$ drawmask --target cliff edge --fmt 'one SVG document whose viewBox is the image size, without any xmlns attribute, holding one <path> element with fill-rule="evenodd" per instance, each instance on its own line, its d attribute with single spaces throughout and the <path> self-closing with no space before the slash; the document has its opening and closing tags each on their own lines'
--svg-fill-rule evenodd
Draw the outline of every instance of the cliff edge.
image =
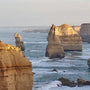
<svg viewBox="0 0 90 90">
<path fill-rule="evenodd" d="M 32 65 L 30 61 L 26 59 L 24 55 L 22 53 L 20 48 L 14 46 L 9 44 L 3 43 L 0 41 L 0 90 L 32 90 L 33 80 Z"/>
</svg>

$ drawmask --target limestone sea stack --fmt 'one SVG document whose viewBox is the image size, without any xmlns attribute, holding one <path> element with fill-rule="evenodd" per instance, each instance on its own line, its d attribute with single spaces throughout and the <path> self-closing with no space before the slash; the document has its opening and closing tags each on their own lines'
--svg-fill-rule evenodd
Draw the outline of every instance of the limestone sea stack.
<svg viewBox="0 0 90 90">
<path fill-rule="evenodd" d="M 15 42 L 17 47 L 20 47 L 23 52 L 25 49 L 24 43 L 21 39 L 21 38 L 20 34 L 16 33 L 15 34 L 15 38 L 16 42 Z"/>
<path fill-rule="evenodd" d="M 63 25 L 56 27 L 58 26 L 52 25 L 52 26 L 48 35 L 48 44 L 46 50 L 46 56 L 51 57 L 59 57 L 57 56 L 61 57 L 64 57 L 64 51 L 82 51 L 82 39 L 80 35 L 75 31 L 73 29 L 70 25 L 66 24 L 63 24 Z"/>
<path fill-rule="evenodd" d="M 22 53 L 20 49 L 21 48 L 16 47 L 12 45 L 3 43 L 0 41 L 0 90 L 32 90 L 33 79 L 32 66 L 31 62 L 29 62 Z"/>
<path fill-rule="evenodd" d="M 58 35 L 57 36 L 58 27 L 57 27 L 54 25 L 53 24 L 48 35 L 48 39 L 46 40 L 48 40 L 48 44 L 46 50 L 46 56 L 50 58 L 64 58 L 65 55 L 63 47 L 61 43 L 61 41 Z"/>
<path fill-rule="evenodd" d="M 84 23 L 81 25 L 80 34 L 81 36 L 83 41 L 88 42 L 90 42 L 90 23 Z"/>
</svg>

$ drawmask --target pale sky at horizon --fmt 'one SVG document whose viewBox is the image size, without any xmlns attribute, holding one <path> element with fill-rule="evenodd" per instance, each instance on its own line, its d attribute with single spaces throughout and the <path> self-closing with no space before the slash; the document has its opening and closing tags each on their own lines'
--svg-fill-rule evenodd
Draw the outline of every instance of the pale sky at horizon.
<svg viewBox="0 0 90 90">
<path fill-rule="evenodd" d="M 50 26 L 51 24 L 60 25 L 66 23 L 72 25 L 79 25 L 83 23 L 90 23 L 90 0 L 0 0 L 0 26 Z"/>
</svg>

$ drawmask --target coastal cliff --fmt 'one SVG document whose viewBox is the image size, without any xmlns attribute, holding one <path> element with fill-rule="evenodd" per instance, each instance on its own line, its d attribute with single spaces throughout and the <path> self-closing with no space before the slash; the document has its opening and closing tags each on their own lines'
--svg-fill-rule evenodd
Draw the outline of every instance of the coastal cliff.
<svg viewBox="0 0 90 90">
<path fill-rule="evenodd" d="M 31 62 L 29 62 L 22 53 L 20 49 L 20 48 L 14 46 L 9 44 L 3 43 L 0 41 L 0 90 L 32 90 L 33 79 L 32 66 Z"/>
<path fill-rule="evenodd" d="M 81 36 L 83 41 L 88 42 L 90 42 L 90 38 L 89 40 L 90 36 L 90 23 L 84 23 L 81 25 L 80 34 Z"/>
<path fill-rule="evenodd" d="M 16 42 L 15 42 L 17 47 L 20 47 L 23 52 L 25 49 L 24 43 L 21 39 L 21 38 L 20 34 L 16 33 L 15 34 L 15 38 Z"/>
</svg>

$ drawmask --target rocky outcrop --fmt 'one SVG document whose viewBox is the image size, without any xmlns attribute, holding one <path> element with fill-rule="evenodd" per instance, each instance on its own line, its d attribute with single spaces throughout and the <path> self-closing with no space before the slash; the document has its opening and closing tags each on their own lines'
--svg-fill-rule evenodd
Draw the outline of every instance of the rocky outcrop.
<svg viewBox="0 0 90 90">
<path fill-rule="evenodd" d="M 51 57 L 64 57 L 64 51 L 81 51 L 82 49 L 82 39 L 80 35 L 75 31 L 73 29 L 70 25 L 66 24 L 63 24 L 63 25 L 56 27 L 58 26 L 52 25 L 52 26 L 48 35 L 48 44 L 46 50 L 46 56 Z"/>
<path fill-rule="evenodd" d="M 90 85 L 90 81 L 88 81 L 81 79 L 77 79 L 77 82 L 78 86 L 89 85 Z"/>
<path fill-rule="evenodd" d="M 81 25 L 80 34 L 82 38 L 82 40 L 86 42 L 90 42 L 90 23 L 85 23 Z"/>
<path fill-rule="evenodd" d="M 16 33 L 15 34 L 15 38 L 16 42 L 15 42 L 17 47 L 20 47 L 23 52 L 25 49 L 24 43 L 21 39 L 21 38 L 20 34 Z"/>
<path fill-rule="evenodd" d="M 89 67 L 90 70 L 90 57 L 87 62 L 87 63 Z"/>
<path fill-rule="evenodd" d="M 54 25 L 53 24 L 48 35 L 48 44 L 46 50 L 46 56 L 52 58 L 63 58 L 65 55 L 63 47 L 59 38 L 56 34 L 56 32 L 58 28 Z"/>
<path fill-rule="evenodd" d="M 80 31 L 81 26 L 72 26 L 73 30 L 74 30 L 79 33 Z"/>
<path fill-rule="evenodd" d="M 57 79 L 60 81 L 61 81 L 62 85 L 64 86 L 75 87 L 76 85 L 80 87 L 80 86 L 89 85 L 90 85 L 90 81 L 88 81 L 81 79 L 77 79 L 77 83 L 76 81 L 74 82 L 75 81 L 70 81 L 69 79 L 61 77 L 62 78 Z"/>
<path fill-rule="evenodd" d="M 0 41 L 0 90 L 32 90 L 33 79 L 32 66 L 31 62 L 29 62 L 22 53 L 20 49 L 21 48 L 15 47 L 15 46 L 3 43 Z"/>
<path fill-rule="evenodd" d="M 64 86 L 74 87 L 78 84 L 74 82 L 69 80 L 70 79 L 62 78 L 64 77 L 60 78 L 59 77 L 59 81 L 61 81 L 63 86 Z"/>
</svg>

